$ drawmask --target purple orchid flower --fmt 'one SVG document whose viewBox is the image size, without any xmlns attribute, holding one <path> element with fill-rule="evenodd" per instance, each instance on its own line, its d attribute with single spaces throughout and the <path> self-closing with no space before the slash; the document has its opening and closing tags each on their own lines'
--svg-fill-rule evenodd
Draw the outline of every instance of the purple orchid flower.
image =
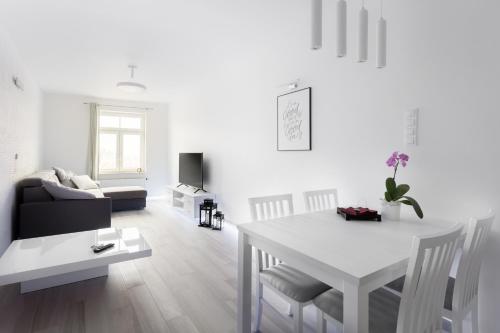
<svg viewBox="0 0 500 333">
<path fill-rule="evenodd" d="M 394 152 L 386 162 L 386 164 L 390 167 L 395 167 L 398 162 L 398 151 Z"/>
<path fill-rule="evenodd" d="M 406 167 L 407 163 L 409 159 L 409 156 L 403 153 L 400 153 L 402 154 L 398 154 L 400 155 L 398 156 L 402 166 L 405 167 Z"/>
<path fill-rule="evenodd" d="M 392 153 L 392 154 L 386 162 L 387 166 L 394 168 L 394 174 L 392 178 L 390 177 L 386 179 L 386 191 L 384 195 L 386 202 L 395 202 L 401 204 L 412 205 L 418 217 L 422 219 L 423 217 L 423 213 L 421 208 L 417 201 L 411 197 L 407 196 L 406 193 L 410 190 L 410 186 L 406 184 L 397 185 L 396 180 L 396 176 L 399 165 L 406 167 L 409 160 L 409 155 L 396 151 Z"/>
<path fill-rule="evenodd" d="M 386 162 L 387 166 L 389 167 L 393 167 L 394 169 L 394 176 L 393 178 L 395 179 L 398 167 L 401 164 L 405 168 L 409 160 L 409 156 L 408 155 L 404 153 L 400 153 L 396 151 L 392 153 L 392 154 Z"/>
</svg>

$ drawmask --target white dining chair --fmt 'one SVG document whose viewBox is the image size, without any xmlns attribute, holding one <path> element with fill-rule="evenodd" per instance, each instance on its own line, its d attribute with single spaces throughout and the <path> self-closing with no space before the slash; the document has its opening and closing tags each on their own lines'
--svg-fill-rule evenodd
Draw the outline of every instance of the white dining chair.
<svg viewBox="0 0 500 333">
<path fill-rule="evenodd" d="M 463 225 L 457 225 L 448 231 L 435 235 L 420 237 L 414 237 L 403 290 L 401 298 L 389 291 L 383 288 L 378 289 L 370 293 L 369 302 L 369 332 L 374 333 L 420 333 L 424 332 L 429 333 L 441 332 L 442 322 L 442 305 L 444 300 L 448 274 L 450 270 L 456 250 L 461 244 L 460 239 Z M 326 332 L 327 319 L 341 326 L 343 318 L 343 293 L 334 289 L 330 290 L 316 297 L 313 302 L 318 309 L 318 333 Z"/>
<path fill-rule="evenodd" d="M 323 190 L 307 191 L 303 193 L 304 197 L 305 205 L 307 212 L 312 212 L 332 209 L 336 209 L 338 206 L 338 194 L 336 189 L 325 189 Z"/>
<path fill-rule="evenodd" d="M 303 333 L 303 307 L 311 303 L 312 299 L 316 296 L 329 289 L 329 286 L 297 270 L 269 254 L 259 249 L 254 248 L 254 260 L 256 275 L 255 283 L 256 299 L 256 307 L 254 325 L 254 331 L 259 332 L 262 318 L 263 304 L 273 307 L 270 303 L 265 300 L 263 296 L 263 287 L 265 286 L 278 294 L 290 305 L 289 312 L 291 312 L 293 320 L 294 333 Z M 279 195 L 251 198 L 248 199 L 250 207 L 251 216 L 253 221 L 260 221 L 292 215 L 294 214 L 292 194 Z"/>
<path fill-rule="evenodd" d="M 480 270 L 486 243 L 495 215 L 491 211 L 486 217 L 477 219 L 472 219 L 468 222 L 467 233 L 464 244 L 462 254 L 459 261 L 456 278 L 450 277 L 449 276 L 446 291 L 443 312 L 443 317 L 452 321 L 452 333 L 462 333 L 463 329 L 463 321 L 471 313 L 472 333 L 479 333 L 478 322 L 478 290 Z M 404 277 L 387 284 L 388 287 L 398 292 L 403 291 L 404 281 Z"/>
<path fill-rule="evenodd" d="M 280 195 L 276 195 L 260 197 L 249 198 L 248 200 L 250 208 L 251 217 L 253 221 L 258 221 L 265 220 L 282 217 L 293 215 L 294 211 L 292 194 L 284 194 Z"/>
</svg>

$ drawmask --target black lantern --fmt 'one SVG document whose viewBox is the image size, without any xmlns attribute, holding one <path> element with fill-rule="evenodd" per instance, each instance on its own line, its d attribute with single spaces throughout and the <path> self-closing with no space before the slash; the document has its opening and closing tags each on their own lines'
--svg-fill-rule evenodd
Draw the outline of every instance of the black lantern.
<svg viewBox="0 0 500 333">
<path fill-rule="evenodd" d="M 199 220 L 199 225 L 197 226 L 204 227 L 212 227 L 212 221 L 213 211 L 217 209 L 217 203 L 213 203 L 213 199 L 205 199 L 203 203 L 201 205 L 200 203 Z"/>
<path fill-rule="evenodd" d="M 224 218 L 224 214 L 220 211 L 216 211 L 216 212 L 213 217 L 214 217 L 213 223 L 212 226 L 212 230 L 222 230 L 223 226 Z"/>
</svg>

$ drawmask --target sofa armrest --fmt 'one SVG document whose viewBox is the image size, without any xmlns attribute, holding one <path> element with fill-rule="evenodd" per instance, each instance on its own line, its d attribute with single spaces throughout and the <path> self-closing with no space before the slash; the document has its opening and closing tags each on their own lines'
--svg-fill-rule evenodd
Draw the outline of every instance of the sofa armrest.
<svg viewBox="0 0 500 333">
<path fill-rule="evenodd" d="M 111 198 L 97 198 L 99 199 L 81 200 L 59 200 L 48 202 L 42 202 L 24 203 L 20 205 L 18 227 L 18 238 L 22 239 L 52 235 L 84 231 L 111 227 Z"/>
</svg>

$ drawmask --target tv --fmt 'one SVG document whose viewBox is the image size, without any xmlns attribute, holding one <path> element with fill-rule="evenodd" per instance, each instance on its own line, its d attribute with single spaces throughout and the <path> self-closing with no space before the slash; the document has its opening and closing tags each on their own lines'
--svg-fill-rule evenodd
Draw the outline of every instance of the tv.
<svg viewBox="0 0 500 333">
<path fill-rule="evenodd" d="M 179 183 L 197 188 L 198 189 L 203 190 L 203 153 L 179 153 Z"/>
</svg>

